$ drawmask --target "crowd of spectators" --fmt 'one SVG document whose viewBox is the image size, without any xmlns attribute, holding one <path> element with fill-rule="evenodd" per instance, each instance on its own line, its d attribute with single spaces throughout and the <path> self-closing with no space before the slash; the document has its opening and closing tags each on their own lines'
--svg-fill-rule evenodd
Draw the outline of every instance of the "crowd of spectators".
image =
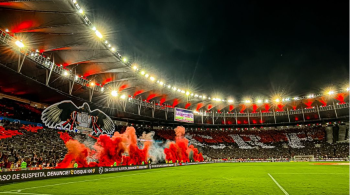
<svg viewBox="0 0 350 195">
<path fill-rule="evenodd" d="M 0 100 L 0 117 L 7 117 L 20 120 L 38 123 L 38 122 L 42 122 L 40 120 L 41 110 L 31 106 L 27 104 L 22 103 L 7 99 L 3 98 L 1 99 Z"/>
<path fill-rule="evenodd" d="M 197 130 L 186 130 L 186 137 L 189 141 L 189 143 L 195 145 L 203 155 L 209 159 L 288 159 L 298 155 L 312 155 L 316 158 L 347 158 L 349 155 L 349 147 L 348 143 L 330 143 L 326 142 L 326 134 L 325 127 L 319 126 L 305 126 L 303 127 L 294 127 L 286 129 L 270 130 Z M 0 164 L 0 168 L 6 168 L 15 169 L 21 166 L 21 162 L 26 161 L 28 168 L 49 168 L 56 167 L 59 162 L 63 159 L 67 151 L 63 141 L 58 134 L 58 130 L 20 124 L 18 121 L 10 121 L 1 118 L 3 116 L 14 118 L 27 121 L 39 122 L 41 111 L 33 107 L 9 100 L 0 99 Z M 175 136 L 175 130 L 158 128 L 147 125 L 134 124 L 138 138 L 144 132 L 148 133 L 154 131 L 154 140 L 165 143 L 169 140 L 174 140 Z M 70 132 L 70 136 L 83 142 L 89 139 L 93 143 L 96 138 L 83 134 Z M 116 126 L 116 131 L 123 133 L 127 126 Z"/>
<path fill-rule="evenodd" d="M 349 155 L 349 143 L 330 143 L 326 142 L 326 136 L 325 127 L 321 126 L 303 126 L 305 127 L 271 130 L 204 130 L 200 131 L 196 130 L 188 130 L 186 137 L 191 141 L 189 142 L 197 147 L 203 152 L 203 154 L 213 159 L 236 159 L 240 158 L 247 159 L 279 159 L 284 158 L 284 159 L 299 155 L 313 155 L 316 159 L 335 158 L 347 158 Z M 174 131 L 164 130 L 158 130 L 157 133 L 164 139 L 168 139 L 176 137 Z"/>
</svg>

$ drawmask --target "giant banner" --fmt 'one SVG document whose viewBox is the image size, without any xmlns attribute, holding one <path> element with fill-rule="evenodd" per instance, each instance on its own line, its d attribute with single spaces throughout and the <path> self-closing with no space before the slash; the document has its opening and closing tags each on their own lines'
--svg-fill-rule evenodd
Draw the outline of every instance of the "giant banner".
<svg viewBox="0 0 350 195">
<path fill-rule="evenodd" d="M 83 105 L 79 107 L 75 105 L 71 100 L 67 100 L 52 105 L 45 109 L 42 114 L 41 118 L 43 123 L 48 127 L 58 129 L 71 131 L 76 132 L 83 132 L 92 133 L 93 135 L 106 134 L 113 134 L 115 130 L 115 126 L 113 122 L 110 117 L 100 110 L 96 109 L 91 111 L 88 103 L 83 103 Z"/>
</svg>

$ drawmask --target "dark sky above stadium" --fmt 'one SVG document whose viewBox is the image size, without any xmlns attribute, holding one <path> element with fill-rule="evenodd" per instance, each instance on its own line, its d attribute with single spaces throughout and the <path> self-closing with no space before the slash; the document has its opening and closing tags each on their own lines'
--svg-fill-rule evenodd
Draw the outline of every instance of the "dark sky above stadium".
<svg viewBox="0 0 350 195">
<path fill-rule="evenodd" d="M 310 92 L 317 93 L 323 88 L 333 84 L 339 86 L 346 84 L 349 78 L 349 22 L 348 1 L 251 1 L 163 0 L 130 0 L 126 1 L 112 0 L 104 0 L 94 1 L 90 0 L 86 2 L 92 19 L 100 23 L 107 23 L 109 31 L 108 39 L 112 39 L 118 44 L 120 53 L 141 62 L 145 68 L 151 72 L 156 72 L 179 86 L 189 87 L 209 95 L 220 94 L 224 96 L 231 95 L 235 97 L 263 95 L 267 96 L 277 92 L 283 91 L 288 95 L 305 95 Z"/>
</svg>

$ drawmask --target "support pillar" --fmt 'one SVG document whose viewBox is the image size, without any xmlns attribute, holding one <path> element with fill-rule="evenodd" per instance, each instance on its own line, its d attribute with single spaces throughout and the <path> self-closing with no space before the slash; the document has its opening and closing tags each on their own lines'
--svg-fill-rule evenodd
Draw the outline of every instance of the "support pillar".
<svg viewBox="0 0 350 195">
<path fill-rule="evenodd" d="M 289 109 L 287 107 L 287 114 L 289 122 L 290 123 L 291 122 L 290 119 Z"/>
<path fill-rule="evenodd" d="M 18 65 L 17 72 L 20 73 L 22 67 L 27 54 L 27 52 L 24 53 L 23 58 L 22 60 L 21 57 L 21 53 L 22 55 L 21 51 L 19 54 Z"/>
<path fill-rule="evenodd" d="M 304 108 L 302 108 L 303 121 L 305 122 L 305 121 Z"/>
<path fill-rule="evenodd" d="M 333 100 L 333 106 L 336 118 L 338 118 L 338 117 L 335 104 Z"/>
</svg>

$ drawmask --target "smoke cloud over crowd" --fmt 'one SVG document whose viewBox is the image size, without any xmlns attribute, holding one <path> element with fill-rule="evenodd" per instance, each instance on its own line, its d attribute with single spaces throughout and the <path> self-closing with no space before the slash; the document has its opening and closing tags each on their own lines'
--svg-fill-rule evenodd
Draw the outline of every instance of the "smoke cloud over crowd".
<svg viewBox="0 0 350 195">
<path fill-rule="evenodd" d="M 68 151 L 63 160 L 58 164 L 57 168 L 72 168 L 76 162 L 79 167 L 111 166 L 115 164 L 120 165 L 136 165 L 147 164 L 149 160 L 156 163 L 162 161 L 173 162 L 186 162 L 203 161 L 203 157 L 193 145 L 188 146 L 188 140 L 184 137 L 185 133 L 185 127 L 177 127 L 175 130 L 176 135 L 175 142 L 166 141 L 166 144 L 161 144 L 157 143 L 153 140 L 154 132 L 146 133 L 144 132 L 138 139 L 135 129 L 132 127 L 127 127 L 124 133 L 115 132 L 113 136 L 106 135 L 102 135 L 97 138 L 96 142 L 92 143 L 82 143 L 72 137 L 67 133 L 59 132 L 61 138 L 64 142 L 68 150 Z"/>
</svg>

